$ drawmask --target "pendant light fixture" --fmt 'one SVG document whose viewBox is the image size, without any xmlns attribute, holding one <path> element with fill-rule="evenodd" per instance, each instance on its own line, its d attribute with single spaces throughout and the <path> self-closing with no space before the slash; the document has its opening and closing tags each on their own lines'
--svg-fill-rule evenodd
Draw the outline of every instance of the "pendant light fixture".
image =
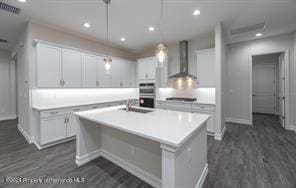
<svg viewBox="0 0 296 188">
<path fill-rule="evenodd" d="M 167 61 L 167 47 L 162 43 L 164 43 L 163 40 L 163 35 L 164 31 L 163 26 L 163 22 L 164 18 L 163 13 L 164 12 L 163 9 L 164 9 L 163 6 L 163 0 L 160 0 L 161 4 L 161 36 L 160 40 L 161 38 L 161 43 L 157 46 L 156 53 L 156 57 L 158 65 L 160 66 L 164 65 Z"/>
<path fill-rule="evenodd" d="M 106 5 L 106 35 L 107 45 L 109 45 L 109 6 L 111 2 L 111 0 L 103 0 L 103 1 Z M 104 65 L 107 73 L 109 73 L 111 68 L 112 59 L 113 58 L 109 57 L 109 46 L 107 46 L 107 56 L 108 57 L 104 58 Z"/>
</svg>

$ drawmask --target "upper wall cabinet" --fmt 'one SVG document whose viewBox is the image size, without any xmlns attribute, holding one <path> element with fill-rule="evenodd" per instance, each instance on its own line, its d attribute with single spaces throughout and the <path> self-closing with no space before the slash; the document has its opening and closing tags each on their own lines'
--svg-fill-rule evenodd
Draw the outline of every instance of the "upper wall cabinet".
<svg viewBox="0 0 296 188">
<path fill-rule="evenodd" d="M 81 87 L 81 52 L 73 50 L 63 49 L 56 47 L 43 44 L 37 44 L 37 87 L 53 88 L 60 87 L 65 87 L 74 88 Z"/>
<path fill-rule="evenodd" d="M 82 68 L 81 57 L 81 52 L 79 51 L 64 49 L 62 51 L 62 73 L 63 83 L 63 87 L 72 88 L 80 88 L 82 85 L 82 81 L 81 77 L 82 73 L 81 72 Z"/>
<path fill-rule="evenodd" d="M 97 56 L 83 53 L 82 56 L 82 86 L 87 88 L 96 87 L 98 86 L 98 75 L 97 77 L 98 71 L 98 60 Z"/>
<path fill-rule="evenodd" d="M 45 45 L 41 44 L 37 44 L 37 86 L 40 87 L 61 87 L 62 83 L 61 76 L 61 48 Z"/>
<path fill-rule="evenodd" d="M 65 49 L 45 44 L 37 43 L 37 87 L 44 88 L 58 88 L 62 87 L 67 88 L 107 88 L 111 87 L 116 88 L 127 88 L 136 86 L 136 63 L 120 59 L 114 58 L 112 64 L 110 73 L 106 72 L 103 59 L 105 57 L 80 52 L 80 50 Z M 147 74 L 152 75 L 152 72 Z"/>
<path fill-rule="evenodd" d="M 155 57 L 149 57 L 147 58 L 139 59 L 138 62 L 138 79 L 139 81 L 146 80 L 155 80 L 156 78 L 156 72 L 157 62 Z"/>
<path fill-rule="evenodd" d="M 213 49 L 205 49 L 207 50 L 196 51 L 197 59 L 197 75 L 199 83 L 199 87 L 215 87 L 216 85 L 215 76 L 215 50 Z"/>
</svg>

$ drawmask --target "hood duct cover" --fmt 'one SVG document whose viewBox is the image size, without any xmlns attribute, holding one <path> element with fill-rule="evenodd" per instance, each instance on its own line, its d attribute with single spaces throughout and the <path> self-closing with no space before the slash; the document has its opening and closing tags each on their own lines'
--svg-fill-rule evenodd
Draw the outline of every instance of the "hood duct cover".
<svg viewBox="0 0 296 188">
<path fill-rule="evenodd" d="M 169 79 L 182 79 L 186 78 L 197 79 L 197 77 L 193 75 L 189 74 L 188 69 L 188 41 L 186 40 L 184 40 L 179 42 L 180 56 L 180 72 L 174 75 L 169 77 Z"/>
</svg>

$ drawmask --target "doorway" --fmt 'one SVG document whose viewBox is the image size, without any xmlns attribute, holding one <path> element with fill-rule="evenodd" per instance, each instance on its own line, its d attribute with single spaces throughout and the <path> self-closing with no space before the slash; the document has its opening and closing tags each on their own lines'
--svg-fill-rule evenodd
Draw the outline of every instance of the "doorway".
<svg viewBox="0 0 296 188">
<path fill-rule="evenodd" d="M 276 52 L 278 53 L 264 54 L 256 54 L 251 57 L 251 94 L 251 103 L 250 107 L 251 111 L 250 118 L 252 123 L 253 119 L 253 113 L 264 114 L 268 114 L 273 115 L 278 117 L 280 123 L 283 128 L 288 128 L 288 111 L 289 113 L 288 95 L 287 97 L 289 87 L 288 83 L 288 71 L 287 67 L 288 63 L 288 52 Z"/>
</svg>

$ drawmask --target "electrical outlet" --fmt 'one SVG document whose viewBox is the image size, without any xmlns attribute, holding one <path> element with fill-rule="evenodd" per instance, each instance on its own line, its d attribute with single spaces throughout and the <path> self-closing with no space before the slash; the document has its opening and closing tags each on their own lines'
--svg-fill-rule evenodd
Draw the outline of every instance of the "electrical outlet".
<svg viewBox="0 0 296 188">
<path fill-rule="evenodd" d="M 188 162 L 189 164 L 191 162 L 192 158 L 192 148 L 188 148 L 187 152 Z"/>
</svg>

